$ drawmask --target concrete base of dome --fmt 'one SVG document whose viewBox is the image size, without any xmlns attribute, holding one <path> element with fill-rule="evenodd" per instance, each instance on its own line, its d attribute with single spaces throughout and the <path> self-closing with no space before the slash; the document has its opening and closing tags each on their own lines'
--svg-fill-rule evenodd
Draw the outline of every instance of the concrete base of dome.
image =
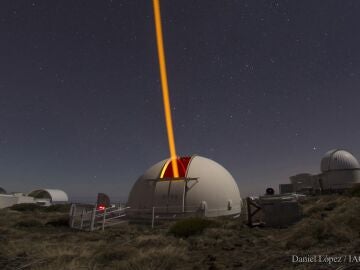
<svg viewBox="0 0 360 270">
<path fill-rule="evenodd" d="M 344 189 L 351 188 L 354 183 L 360 183 L 360 169 L 355 169 L 357 170 L 345 170 L 331 171 L 325 172 L 319 175 L 317 175 L 318 178 L 320 183 L 322 183 L 322 189 L 326 190 L 331 189 L 335 190 L 338 189 Z"/>
</svg>

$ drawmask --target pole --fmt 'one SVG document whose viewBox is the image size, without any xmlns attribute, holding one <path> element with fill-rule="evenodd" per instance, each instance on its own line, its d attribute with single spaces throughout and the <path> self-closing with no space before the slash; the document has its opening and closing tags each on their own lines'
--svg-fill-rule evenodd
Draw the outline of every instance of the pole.
<svg viewBox="0 0 360 270">
<path fill-rule="evenodd" d="M 76 204 L 72 204 L 70 210 L 70 217 L 69 224 L 72 229 L 74 225 L 74 217 L 76 213 Z"/>
<path fill-rule="evenodd" d="M 83 207 L 81 215 L 80 229 L 82 229 L 83 225 L 83 218 L 85 210 Z"/>
<path fill-rule="evenodd" d="M 95 220 L 96 210 L 96 206 L 93 208 L 91 220 L 90 231 L 93 231 L 94 229 Z"/>
<path fill-rule="evenodd" d="M 102 227 L 102 231 L 104 231 L 105 225 L 106 216 L 106 212 L 107 208 L 104 209 L 103 218 Z"/>
<path fill-rule="evenodd" d="M 154 228 L 154 224 L 155 214 L 155 207 L 153 207 L 152 210 L 152 228 Z"/>
</svg>

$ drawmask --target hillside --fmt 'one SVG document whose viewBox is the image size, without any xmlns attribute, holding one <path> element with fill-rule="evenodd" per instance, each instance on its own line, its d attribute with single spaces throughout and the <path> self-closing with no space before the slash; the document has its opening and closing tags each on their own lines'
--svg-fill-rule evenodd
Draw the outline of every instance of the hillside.
<svg viewBox="0 0 360 270">
<path fill-rule="evenodd" d="M 305 217 L 298 223 L 286 229 L 248 228 L 241 220 L 217 219 L 206 223 L 204 232 L 186 237 L 175 236 L 168 231 L 173 224 L 162 224 L 153 229 L 149 225 L 123 224 L 103 231 L 89 232 L 74 231 L 67 227 L 67 209 L 53 207 L 47 210 L 36 208 L 31 209 L 4 209 L 0 211 L 0 269 L 50 269 L 54 270 L 65 269 L 173 269 L 360 269 L 360 261 L 351 263 L 351 268 L 338 268 L 346 264 L 340 263 L 291 263 L 292 256 L 321 255 L 337 256 L 344 255 L 360 255 L 360 197 L 329 195 L 321 197 L 313 197 L 302 203 Z"/>
</svg>

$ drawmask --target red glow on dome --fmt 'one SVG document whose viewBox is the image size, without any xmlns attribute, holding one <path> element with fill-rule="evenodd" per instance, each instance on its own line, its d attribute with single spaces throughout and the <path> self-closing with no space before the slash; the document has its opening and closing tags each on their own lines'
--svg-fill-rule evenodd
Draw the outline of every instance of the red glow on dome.
<svg viewBox="0 0 360 270">
<path fill-rule="evenodd" d="M 179 173 L 179 177 L 186 177 L 186 172 L 191 159 L 191 157 L 180 157 L 176 160 L 178 167 Z M 171 161 L 169 161 L 164 165 L 160 178 L 174 178 L 173 169 L 172 171 Z"/>
</svg>

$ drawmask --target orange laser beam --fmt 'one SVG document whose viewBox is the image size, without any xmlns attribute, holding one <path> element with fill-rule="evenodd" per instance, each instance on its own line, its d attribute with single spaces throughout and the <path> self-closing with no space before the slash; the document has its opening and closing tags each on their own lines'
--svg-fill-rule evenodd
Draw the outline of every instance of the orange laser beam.
<svg viewBox="0 0 360 270">
<path fill-rule="evenodd" d="M 160 6 L 159 0 L 153 0 L 154 17 L 155 21 L 156 38 L 157 44 L 160 73 L 162 89 L 163 99 L 167 132 L 171 159 L 172 166 L 173 172 L 175 178 L 179 177 L 179 173 L 178 168 L 176 151 L 172 120 L 169 93 L 168 83 L 167 78 L 166 65 L 163 38 L 161 21 Z"/>
</svg>

